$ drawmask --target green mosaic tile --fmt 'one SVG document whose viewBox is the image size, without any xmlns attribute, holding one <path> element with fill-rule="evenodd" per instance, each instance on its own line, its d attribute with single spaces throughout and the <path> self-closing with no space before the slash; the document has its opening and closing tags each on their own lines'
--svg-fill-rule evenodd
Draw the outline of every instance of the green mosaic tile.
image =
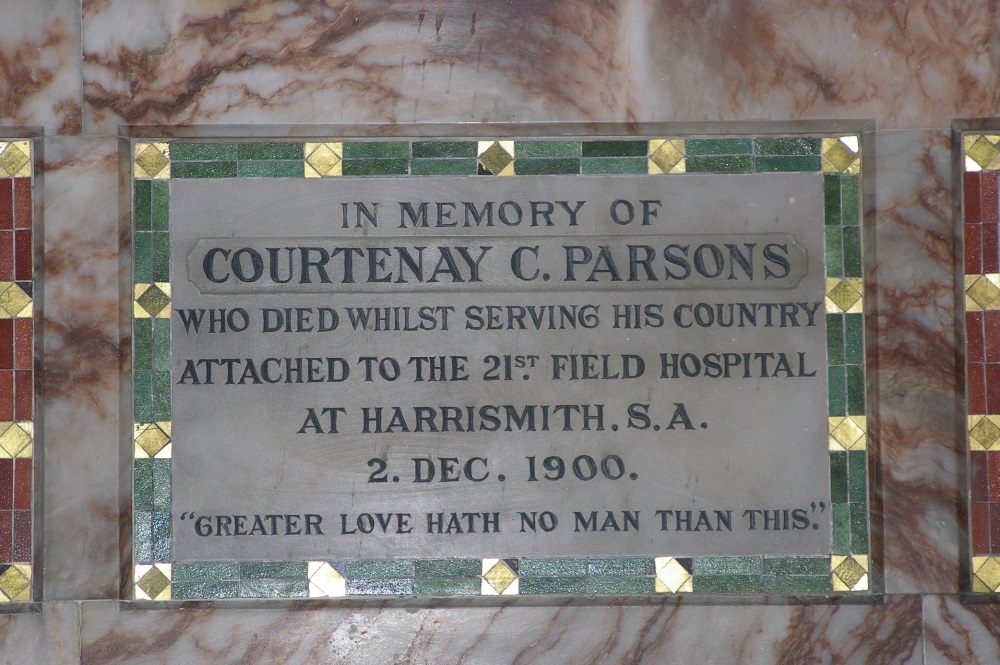
<svg viewBox="0 0 1000 665">
<path fill-rule="evenodd" d="M 515 163 L 515 170 L 518 175 L 554 175 L 565 174 L 572 175 L 579 174 L 581 170 L 580 160 L 577 158 L 527 159 L 523 159 L 519 157 Z"/>
<path fill-rule="evenodd" d="M 347 176 L 375 176 L 408 175 L 408 159 L 357 159 L 349 160 L 345 159 L 342 164 L 342 175 Z"/>
<path fill-rule="evenodd" d="M 859 554 L 868 554 L 868 521 L 867 508 L 866 504 L 850 504 L 851 526 L 851 552 Z"/>
<path fill-rule="evenodd" d="M 244 580 L 253 579 L 267 579 L 272 580 L 283 579 L 307 579 L 308 573 L 307 564 L 302 562 L 240 562 L 239 567 L 240 578 Z"/>
<path fill-rule="evenodd" d="M 865 415 L 865 391 L 864 368 L 860 366 L 847 366 L 847 392 L 848 400 L 847 409 L 849 415 Z"/>
<path fill-rule="evenodd" d="M 152 230 L 157 231 L 167 231 L 169 226 L 169 184 L 165 181 L 151 181 L 151 208 L 150 212 L 151 226 Z"/>
<path fill-rule="evenodd" d="M 525 577 L 562 577 L 581 576 L 587 574 L 587 559 L 533 559 L 527 558 L 520 561 L 520 576 Z"/>
<path fill-rule="evenodd" d="M 347 561 L 346 566 L 347 576 L 351 578 L 366 578 L 370 579 L 383 578 L 397 578 L 412 577 L 414 573 L 414 565 L 413 561 L 399 560 L 360 560 L 356 561 Z"/>
<path fill-rule="evenodd" d="M 277 580 L 244 580 L 239 583 L 239 598 L 273 598 L 308 597 L 308 581 Z"/>
<path fill-rule="evenodd" d="M 154 511 L 169 511 L 171 506 L 171 459 L 152 459 L 147 461 L 150 463 L 152 475 L 152 503 Z"/>
<path fill-rule="evenodd" d="M 845 363 L 844 316 L 839 314 L 826 314 L 827 360 L 829 365 L 841 365 Z"/>
<path fill-rule="evenodd" d="M 298 162 L 280 161 L 257 161 L 239 162 L 237 168 L 237 177 L 244 177 L 248 178 L 259 177 L 283 177 L 288 178 L 301 177 L 303 173 L 303 164 L 300 157 Z"/>
<path fill-rule="evenodd" d="M 135 563 L 153 563 L 152 532 L 152 513 L 144 511 L 135 511 L 133 514 L 133 554 Z"/>
<path fill-rule="evenodd" d="M 841 197 L 840 176 L 832 174 L 826 174 L 824 177 L 824 219 L 826 225 L 839 225 L 842 223 L 841 218 Z"/>
<path fill-rule="evenodd" d="M 763 559 L 763 574 L 772 576 L 825 575 L 829 573 L 830 565 L 829 557 L 768 557 Z"/>
<path fill-rule="evenodd" d="M 153 383 L 152 406 L 152 412 L 153 420 L 158 421 L 167 421 L 171 420 L 170 403 L 171 377 L 169 372 L 165 372 L 157 371 L 152 374 Z"/>
<path fill-rule="evenodd" d="M 529 578 L 521 577 L 519 583 L 519 591 L 520 595 L 554 594 L 587 593 L 587 581 L 585 577 L 535 577 Z"/>
<path fill-rule="evenodd" d="M 602 175 L 641 174 L 646 174 L 648 169 L 647 158 L 590 158 L 584 157 L 582 161 L 581 170 L 583 174 Z"/>
<path fill-rule="evenodd" d="M 478 577 L 482 570 L 481 559 L 432 559 L 430 560 L 418 560 L 414 562 L 414 573 L 417 578 L 450 577 Z"/>
<path fill-rule="evenodd" d="M 151 257 L 151 268 L 153 281 L 164 282 L 169 281 L 169 267 L 170 257 L 169 234 L 163 233 L 152 233 Z"/>
<path fill-rule="evenodd" d="M 702 575 L 760 575 L 762 571 L 762 559 L 758 557 L 697 557 L 693 559 L 693 572 L 695 576 Z"/>
<path fill-rule="evenodd" d="M 841 177 L 841 202 L 842 210 L 841 217 L 843 225 L 852 225 L 856 226 L 860 223 L 859 216 L 859 177 L 854 175 L 845 175 Z"/>
<path fill-rule="evenodd" d="M 133 359 L 134 367 L 141 370 L 148 370 L 152 369 L 152 362 L 153 344 L 152 331 L 153 319 L 135 319 L 133 323 Z"/>
<path fill-rule="evenodd" d="M 411 175 L 475 175 L 477 172 L 477 162 L 475 158 L 470 159 L 414 159 L 411 165 Z"/>
<path fill-rule="evenodd" d="M 236 562 L 222 562 L 218 563 L 175 563 L 172 570 L 172 582 L 185 581 L 237 580 L 239 576 L 239 568 Z"/>
<path fill-rule="evenodd" d="M 231 162 L 172 162 L 171 169 L 171 178 L 231 178 L 236 176 L 237 172 L 237 163 L 233 161 Z"/>
<path fill-rule="evenodd" d="M 412 155 L 415 160 L 423 158 L 470 158 L 475 160 L 477 153 L 477 143 L 472 141 L 430 141 L 426 142 L 412 142 Z"/>
<path fill-rule="evenodd" d="M 831 502 L 836 503 L 845 503 L 848 499 L 848 462 L 847 453 L 842 451 L 832 451 L 830 455 Z"/>
<path fill-rule="evenodd" d="M 170 371 L 170 319 L 145 319 L 151 323 L 152 331 L 152 368 L 157 371 Z"/>
<path fill-rule="evenodd" d="M 153 468 L 150 459 L 136 459 L 133 465 L 133 506 L 136 511 L 147 512 L 153 510 Z"/>
<path fill-rule="evenodd" d="M 172 176 L 177 176 L 173 170 L 177 162 L 194 160 L 221 161 L 228 160 L 235 161 L 238 157 L 238 144 L 207 143 L 170 143 L 170 156 L 172 164 Z"/>
<path fill-rule="evenodd" d="M 655 575 L 654 559 L 648 558 L 631 557 L 633 558 L 603 559 L 589 560 L 588 565 L 588 573 L 593 576 L 617 576 L 621 577 L 628 576 Z"/>
<path fill-rule="evenodd" d="M 447 596 L 464 595 L 480 595 L 482 581 L 478 577 L 473 579 L 463 579 L 459 578 L 447 579 L 438 578 L 428 579 L 414 579 L 413 584 L 413 593 L 421 595 Z"/>
<path fill-rule="evenodd" d="M 343 156 L 344 160 L 365 159 L 383 159 L 398 158 L 409 159 L 410 153 L 410 144 L 405 141 L 381 141 L 363 142 L 352 141 L 343 143 Z"/>
<path fill-rule="evenodd" d="M 697 593 L 744 593 L 761 591 L 762 586 L 762 577 L 751 575 L 705 575 L 701 576 L 695 575 L 692 580 L 693 591 Z"/>
<path fill-rule="evenodd" d="M 133 279 L 134 283 L 148 283 L 152 281 L 152 234 L 147 232 L 136 232 L 133 237 L 133 251 L 134 255 L 133 270 L 134 268 Z"/>
<path fill-rule="evenodd" d="M 134 183 L 133 200 L 133 208 L 134 228 L 137 230 L 144 230 L 148 231 L 152 228 L 151 215 L 151 207 L 152 203 L 151 194 L 151 181 L 147 180 L 136 180 Z"/>
<path fill-rule="evenodd" d="M 821 158 L 809 156 L 790 156 L 786 157 L 758 157 L 755 161 L 756 171 L 761 173 L 778 172 L 809 172 L 821 170 Z"/>
<path fill-rule="evenodd" d="M 842 316 L 844 316 L 846 327 L 846 340 L 847 362 L 850 364 L 863 364 L 864 360 L 863 314 L 847 314 Z"/>
<path fill-rule="evenodd" d="M 649 594 L 655 592 L 655 580 L 651 577 L 597 577 L 589 579 L 588 592 L 598 594 Z"/>
<path fill-rule="evenodd" d="M 179 582 L 174 578 L 171 584 L 171 599 L 176 600 L 219 599 L 235 598 L 239 597 L 240 583 L 235 581 L 215 581 Z"/>
<path fill-rule="evenodd" d="M 143 371 L 134 371 L 133 381 L 134 403 L 134 417 L 136 422 L 153 422 L 152 390 L 152 373 Z"/>
<path fill-rule="evenodd" d="M 780 577 L 763 577 L 763 592 L 768 593 L 806 594 L 817 593 L 830 593 L 832 589 L 832 582 L 828 571 L 825 575 Z"/>
<path fill-rule="evenodd" d="M 856 226 L 851 227 L 843 227 L 844 247 L 844 273 L 846 277 L 862 277 L 861 247 L 860 228 Z"/>
<path fill-rule="evenodd" d="M 242 160 L 298 160 L 300 167 L 303 160 L 304 148 L 302 143 L 293 143 L 285 142 L 283 143 L 241 143 L 237 145 L 237 159 Z"/>
<path fill-rule="evenodd" d="M 748 138 L 729 138 L 727 139 L 686 139 L 685 144 L 685 154 L 689 159 L 693 156 L 720 155 L 749 155 L 752 150 L 752 140 Z"/>
<path fill-rule="evenodd" d="M 547 158 L 569 157 L 578 159 L 582 153 L 581 143 L 577 141 L 541 141 L 515 141 L 515 153 L 518 159 Z"/>
<path fill-rule="evenodd" d="M 829 416 L 840 416 L 847 415 L 847 398 L 846 369 L 842 366 L 830 366 L 828 369 L 828 392 Z"/>
<path fill-rule="evenodd" d="M 686 157 L 686 171 L 690 173 L 749 173 L 752 169 L 752 157 L 736 155 L 734 156 L 722 156 Z"/>
<path fill-rule="evenodd" d="M 832 554 L 837 555 L 846 555 L 851 553 L 851 521 L 850 508 L 848 504 L 834 504 L 832 507 L 832 525 L 833 535 Z"/>
<path fill-rule="evenodd" d="M 825 234 L 825 251 L 826 273 L 828 277 L 844 277 L 843 242 L 843 228 L 839 226 L 830 226 L 824 228 Z"/>
<path fill-rule="evenodd" d="M 819 156 L 821 152 L 821 139 L 808 137 L 785 137 L 781 138 L 758 138 L 754 140 L 755 154 L 760 155 L 784 156 L 799 155 L 806 155 Z"/>
<path fill-rule="evenodd" d="M 848 451 L 848 481 L 849 485 L 848 490 L 848 501 L 851 503 L 865 503 L 867 500 L 867 486 L 866 479 L 867 475 L 866 462 L 866 455 L 865 451 Z"/>
<path fill-rule="evenodd" d="M 640 141 L 583 141 L 582 146 L 582 154 L 583 158 L 594 157 L 642 157 L 645 164 L 645 158 L 648 154 L 648 141 L 642 140 Z"/>
<path fill-rule="evenodd" d="M 348 579 L 346 583 L 346 593 L 350 596 L 377 596 L 400 595 L 413 595 L 413 580 L 408 578 L 386 578 L 384 579 Z"/>
<path fill-rule="evenodd" d="M 153 560 L 157 562 L 170 562 L 172 558 L 170 513 L 166 512 L 152 512 L 152 524 Z"/>
</svg>

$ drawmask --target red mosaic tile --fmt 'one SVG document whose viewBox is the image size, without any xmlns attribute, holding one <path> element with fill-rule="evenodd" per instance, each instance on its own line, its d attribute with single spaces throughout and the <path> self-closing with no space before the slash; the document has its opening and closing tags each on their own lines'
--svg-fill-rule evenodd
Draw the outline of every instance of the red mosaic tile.
<svg viewBox="0 0 1000 665">
<path fill-rule="evenodd" d="M 984 224 L 996 225 L 1000 219 L 1000 202 L 998 202 L 998 172 L 982 172 L 981 175 L 980 199 L 981 203 L 981 217 Z"/>
<path fill-rule="evenodd" d="M 32 230 L 15 230 L 14 235 L 15 269 L 15 279 L 18 280 L 28 281 L 32 280 L 33 257 L 32 256 Z"/>
<path fill-rule="evenodd" d="M 13 382 L 14 376 L 12 370 L 0 370 L 0 421 L 13 421 L 14 417 L 14 393 Z"/>
<path fill-rule="evenodd" d="M 14 231 L 0 230 L 0 281 L 14 281 Z"/>
<path fill-rule="evenodd" d="M 967 355 L 967 362 L 972 363 L 979 363 L 983 362 L 985 357 L 984 352 L 985 341 L 984 338 L 984 318 L 982 312 L 966 312 L 966 319 Z"/>
<path fill-rule="evenodd" d="M 982 226 L 982 273 L 995 273 L 1000 272 L 1000 243 L 998 243 L 998 228 L 996 224 Z"/>
<path fill-rule="evenodd" d="M 14 374 L 15 412 L 15 420 L 30 421 L 34 420 L 32 411 L 33 399 L 32 370 L 15 370 Z"/>
<path fill-rule="evenodd" d="M 986 414 L 985 385 L 985 367 L 981 364 L 970 364 L 967 369 L 968 401 L 969 403 L 968 407 L 971 414 Z"/>
<path fill-rule="evenodd" d="M 1000 413 L 1000 365 L 996 364 L 986 364 L 985 369 L 986 395 L 986 413 L 992 414 L 996 414 Z"/>
<path fill-rule="evenodd" d="M 0 459 L 0 510 L 8 510 L 13 508 L 14 464 L 12 459 Z"/>
<path fill-rule="evenodd" d="M 989 527 L 990 537 L 990 542 L 989 553 L 993 555 L 995 549 L 1000 545 L 1000 506 L 994 503 L 990 505 Z"/>
<path fill-rule="evenodd" d="M 0 319 L 0 370 L 9 369 L 14 369 L 14 324 L 12 319 Z"/>
<path fill-rule="evenodd" d="M 24 229 L 32 229 L 32 207 L 31 184 L 30 178 L 16 178 L 14 181 L 14 224 L 15 228 Z"/>
<path fill-rule="evenodd" d="M 31 509 L 32 483 L 32 459 L 28 458 L 20 458 L 14 460 L 14 486 L 13 507 L 16 509 Z"/>
<path fill-rule="evenodd" d="M 995 503 L 1000 502 L 1000 452 L 987 452 L 988 480 L 988 487 L 989 499 L 991 503 Z"/>
<path fill-rule="evenodd" d="M 973 553 L 976 555 L 988 554 L 990 551 L 990 533 L 989 529 L 990 519 L 990 504 L 986 503 L 974 503 L 972 510 L 972 519 L 973 523 L 972 536 L 972 541 Z"/>
<path fill-rule="evenodd" d="M 979 274 L 983 272 L 982 267 L 982 226 L 978 224 L 966 224 L 964 228 L 964 252 L 965 256 L 964 261 L 966 274 Z"/>
<path fill-rule="evenodd" d="M 984 312 L 985 346 L 985 356 L 987 362 L 1000 362 L 1000 311 L 989 311 Z"/>
<path fill-rule="evenodd" d="M 977 172 L 969 172 L 964 174 L 963 179 L 963 199 L 965 219 L 965 224 L 977 224 L 981 223 L 980 191 L 980 174 Z"/>
<path fill-rule="evenodd" d="M 32 369 L 33 365 L 32 356 L 32 335 L 33 323 L 31 319 L 27 318 L 14 319 L 14 369 Z"/>
<path fill-rule="evenodd" d="M 989 478 L 987 453 L 984 451 L 972 451 L 970 454 L 970 473 L 971 497 L 973 502 L 984 502 L 989 501 Z"/>
<path fill-rule="evenodd" d="M 17 562 L 29 562 L 31 559 L 31 516 L 30 511 L 26 510 L 13 510 L 12 539 L 12 561 Z"/>
<path fill-rule="evenodd" d="M 13 542 L 12 544 L 13 532 L 13 511 L 0 509 L 0 562 L 12 562 Z"/>
</svg>

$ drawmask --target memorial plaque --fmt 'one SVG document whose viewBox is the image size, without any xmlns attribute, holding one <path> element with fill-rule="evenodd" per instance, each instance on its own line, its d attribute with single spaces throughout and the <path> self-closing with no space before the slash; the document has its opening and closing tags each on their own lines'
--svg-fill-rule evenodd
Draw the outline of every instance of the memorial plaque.
<svg viewBox="0 0 1000 665">
<path fill-rule="evenodd" d="M 858 137 L 791 138 L 273 143 L 135 142 L 135 427 L 136 596 L 149 598 L 587 593 L 868 591 L 866 440 Z"/>
</svg>

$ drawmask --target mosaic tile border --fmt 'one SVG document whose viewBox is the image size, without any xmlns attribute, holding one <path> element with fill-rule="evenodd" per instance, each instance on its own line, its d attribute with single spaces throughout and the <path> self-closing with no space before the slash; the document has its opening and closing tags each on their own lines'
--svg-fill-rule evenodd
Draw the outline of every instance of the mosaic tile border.
<svg viewBox="0 0 1000 665">
<path fill-rule="evenodd" d="M 870 591 L 868 473 L 862 241 L 862 197 L 860 136 L 809 136 L 568 140 L 562 139 L 257 141 L 215 140 L 132 140 L 134 244 L 133 354 L 134 406 L 133 504 L 134 508 L 134 598 L 141 600 L 401 596 L 471 596 L 572 594 L 822 594 Z M 419 177 L 425 175 L 499 176 L 589 174 L 642 174 L 682 178 L 685 173 L 760 173 L 823 172 L 827 279 L 826 308 L 829 385 L 829 435 L 833 544 L 829 557 L 683 557 L 591 559 L 553 558 L 180 563 L 172 562 L 171 535 L 169 180 L 179 178 L 306 177 Z"/>
<path fill-rule="evenodd" d="M 34 390 L 35 375 L 34 362 L 35 329 L 34 314 L 34 253 L 33 184 L 34 146 L 31 140 L 0 139 L 0 604 L 32 600 L 33 492 L 35 419 Z"/>
</svg>

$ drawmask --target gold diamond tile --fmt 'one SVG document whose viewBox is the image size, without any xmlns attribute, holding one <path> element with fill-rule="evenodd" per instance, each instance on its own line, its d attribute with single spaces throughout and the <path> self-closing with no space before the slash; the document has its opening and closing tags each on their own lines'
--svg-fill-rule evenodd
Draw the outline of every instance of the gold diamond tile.
<svg viewBox="0 0 1000 665">
<path fill-rule="evenodd" d="M 482 593 L 490 595 L 496 594 L 503 595 L 515 595 L 518 591 L 518 576 L 506 562 L 500 559 L 483 559 L 482 566 L 483 571 L 482 576 L 483 580 Z"/>
<path fill-rule="evenodd" d="M 346 595 L 346 581 L 340 573 L 327 562 L 323 561 L 310 561 L 308 565 L 309 597 L 342 597 Z"/>
<path fill-rule="evenodd" d="M 994 309 L 997 304 L 997 298 L 1000 293 L 1000 274 L 985 274 L 983 275 L 965 275 L 965 282 L 966 304 L 968 310 L 975 311 L 982 309 Z"/>
<path fill-rule="evenodd" d="M 860 173 L 861 162 L 859 152 L 858 136 L 846 136 L 844 137 L 833 137 L 823 138 L 821 143 L 822 163 L 823 172 L 846 173 L 855 174 Z"/>
<path fill-rule="evenodd" d="M 1000 168 L 1000 149 L 997 144 L 1000 143 L 1000 136 L 992 135 L 967 135 L 962 138 L 966 156 L 966 171 L 993 170 Z"/>
<path fill-rule="evenodd" d="M 986 416 L 974 415 L 968 417 L 969 425 L 970 448 L 977 450 L 990 450 L 1000 439 L 1000 416 Z"/>
<path fill-rule="evenodd" d="M 25 452 L 29 452 L 33 437 L 33 425 L 29 422 L 0 422 L 0 458 L 28 457 Z"/>
<path fill-rule="evenodd" d="M 655 557 L 654 564 L 656 572 L 655 591 L 659 593 L 685 593 L 693 591 L 693 581 L 692 574 L 688 571 L 673 557 Z"/>
<path fill-rule="evenodd" d="M 493 175 L 502 176 L 514 175 L 514 141 L 479 141 L 478 146 L 478 158 L 479 164 Z"/>
<path fill-rule="evenodd" d="M 827 278 L 827 291 L 826 304 L 828 313 L 863 313 L 862 279 L 858 278 Z"/>
<path fill-rule="evenodd" d="M 136 565 L 136 597 L 140 599 L 157 600 L 169 600 L 171 595 L 170 590 L 170 580 L 171 564 L 162 564 L 151 565 Z"/>
<path fill-rule="evenodd" d="M 170 304 L 170 285 L 166 283 L 154 283 L 152 284 L 136 284 L 135 289 L 135 303 L 139 306 L 136 315 L 141 318 L 155 317 L 160 318 L 169 318 L 170 312 L 168 308 Z"/>
<path fill-rule="evenodd" d="M 0 176 L 16 177 L 24 175 L 30 175 L 30 149 L 27 145 L 27 142 L 12 142 L 7 144 L 0 153 Z M 27 173 L 24 172 L 27 166 Z"/>
<path fill-rule="evenodd" d="M 0 602 L 19 601 L 30 601 L 31 566 L 27 564 L 11 564 L 7 566 L 0 566 L 0 586 Z"/>
<path fill-rule="evenodd" d="M 23 312 L 32 302 L 32 298 L 22 289 L 17 284 L 9 282 L 0 282 L 0 318 L 23 317 Z"/>
<path fill-rule="evenodd" d="M 340 176 L 342 175 L 343 146 L 341 142 L 328 142 L 324 143 L 305 143 L 304 149 L 305 159 L 305 176 L 314 178 Z"/>
<path fill-rule="evenodd" d="M 155 143 L 136 143 L 134 147 L 134 176 L 138 179 L 168 179 L 170 175 L 169 144 L 164 142 Z"/>
<path fill-rule="evenodd" d="M 139 448 L 149 457 L 156 457 L 170 443 L 169 428 L 169 423 L 162 423 L 167 425 L 167 432 L 162 428 L 161 423 L 135 424 L 135 444 Z"/>
<path fill-rule="evenodd" d="M 868 561 L 866 555 L 852 555 L 850 556 L 831 556 L 831 562 L 833 589 L 837 591 L 864 591 L 868 589 Z"/>
<path fill-rule="evenodd" d="M 686 173 L 685 144 L 684 139 L 654 139 L 649 141 L 648 173 L 652 174 L 675 173 Z"/>
<path fill-rule="evenodd" d="M 830 437 L 830 450 L 866 450 L 866 416 L 850 416 L 848 417 L 830 417 L 828 422 Z"/>
<path fill-rule="evenodd" d="M 973 586 L 976 591 L 994 592 L 1000 589 L 1000 558 L 989 556 L 984 557 L 973 557 Z"/>
</svg>

